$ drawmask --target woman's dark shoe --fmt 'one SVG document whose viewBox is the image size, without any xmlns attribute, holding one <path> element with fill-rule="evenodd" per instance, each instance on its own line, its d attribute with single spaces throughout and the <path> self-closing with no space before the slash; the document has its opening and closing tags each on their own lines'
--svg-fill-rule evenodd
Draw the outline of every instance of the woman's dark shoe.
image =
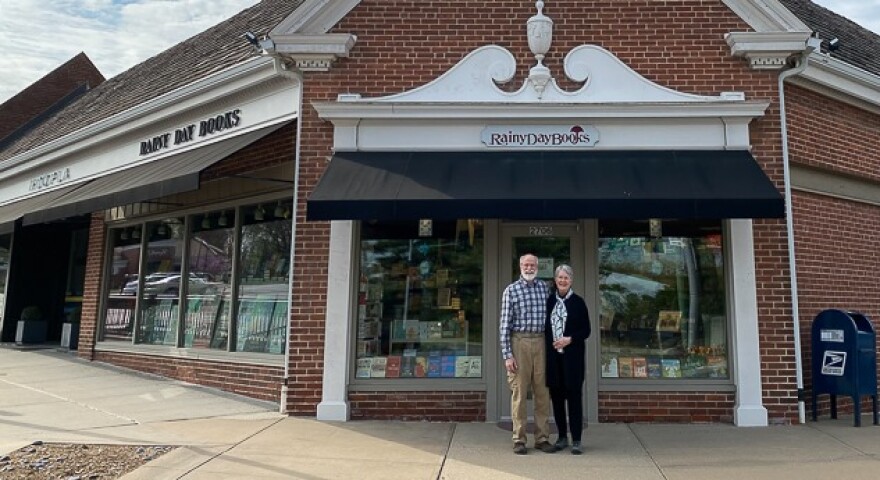
<svg viewBox="0 0 880 480">
<path fill-rule="evenodd" d="M 554 447 L 558 450 L 563 450 L 569 446 L 568 439 L 567 437 L 561 437 L 555 442 Z"/>
<path fill-rule="evenodd" d="M 518 455 L 524 455 L 528 452 L 527 451 L 525 444 L 521 443 L 515 443 L 513 447 L 513 452 Z"/>
<path fill-rule="evenodd" d="M 543 441 L 535 444 L 535 448 L 545 453 L 553 453 L 557 451 L 557 449 L 551 444 L 547 441 Z"/>
<path fill-rule="evenodd" d="M 583 453 L 583 447 L 580 441 L 574 441 L 572 444 L 571 450 L 571 454 L 575 455 L 579 455 Z"/>
</svg>

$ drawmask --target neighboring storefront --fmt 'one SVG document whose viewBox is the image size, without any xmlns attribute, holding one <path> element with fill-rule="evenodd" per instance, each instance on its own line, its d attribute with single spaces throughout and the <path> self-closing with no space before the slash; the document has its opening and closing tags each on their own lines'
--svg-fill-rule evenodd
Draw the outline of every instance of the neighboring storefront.
<svg viewBox="0 0 880 480">
<path fill-rule="evenodd" d="M 20 310 L 31 296 L 52 297 L 48 289 L 76 277 L 75 291 L 81 302 L 80 356 L 214 386 L 272 401 L 280 401 L 290 312 L 290 281 L 296 171 L 297 119 L 300 110 L 301 80 L 279 60 L 255 56 L 253 47 L 241 36 L 245 27 L 263 31 L 289 14 L 294 5 L 257 6 L 242 15 L 250 24 L 234 18 L 138 66 L 90 92 L 2 151 L 4 169 L 0 175 L 0 219 L 13 236 L 3 236 L 2 267 L 11 269 L 7 313 Z M 205 39 L 220 39 L 210 52 Z M 69 257 L 70 269 L 55 268 Z M 74 240 L 66 233 L 76 224 Z M 9 245 L 16 255 L 9 261 Z"/>
</svg>

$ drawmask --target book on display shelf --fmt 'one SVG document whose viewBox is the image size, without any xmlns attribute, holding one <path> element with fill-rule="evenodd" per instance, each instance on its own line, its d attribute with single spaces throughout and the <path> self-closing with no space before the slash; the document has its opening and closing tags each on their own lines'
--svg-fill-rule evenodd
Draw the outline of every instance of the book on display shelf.
<svg viewBox="0 0 880 480">
<path fill-rule="evenodd" d="M 441 377 L 441 356 L 438 354 L 434 355 L 432 351 L 432 354 L 427 357 L 427 377 Z"/>
<path fill-rule="evenodd" d="M 455 358 L 455 374 L 454 376 L 458 378 L 467 377 L 470 366 L 471 357 L 467 356 L 459 356 Z"/>
<path fill-rule="evenodd" d="M 618 358 L 615 356 L 604 357 L 602 363 L 602 378 L 616 378 L 619 376 L 618 369 Z"/>
<path fill-rule="evenodd" d="M 406 356 L 406 355 L 401 358 L 400 377 L 403 378 L 410 378 L 415 376 L 415 372 L 416 356 Z"/>
<path fill-rule="evenodd" d="M 482 378 L 482 358 L 479 356 L 471 356 L 470 364 L 468 372 L 467 377 L 472 378 Z"/>
<path fill-rule="evenodd" d="M 618 369 L 619 377 L 624 378 L 633 378 L 633 366 L 632 357 L 618 357 Z"/>
<path fill-rule="evenodd" d="M 643 357 L 634 357 L 632 361 L 633 363 L 633 377 L 638 378 L 647 378 L 648 375 L 647 370 L 647 360 Z"/>
<path fill-rule="evenodd" d="M 372 361 L 371 370 L 371 378 L 384 378 L 386 375 L 386 371 L 387 357 L 373 357 Z"/>
<path fill-rule="evenodd" d="M 647 358 L 647 370 L 648 378 L 662 378 L 662 368 L 661 361 L 659 357 L 652 356 Z"/>
<path fill-rule="evenodd" d="M 372 370 L 372 357 L 358 358 L 357 361 L 356 378 L 370 378 Z"/>
<path fill-rule="evenodd" d="M 417 341 L 420 339 L 419 320 L 403 320 L 404 339 L 408 341 Z"/>
<path fill-rule="evenodd" d="M 427 377 L 428 365 L 427 357 L 423 356 L 416 356 L 415 359 L 414 377 Z"/>
<path fill-rule="evenodd" d="M 386 372 L 385 374 L 386 378 L 397 378 L 401 376 L 401 366 L 402 360 L 401 356 L 396 355 L 392 355 L 387 357 L 386 366 Z"/>
<path fill-rule="evenodd" d="M 442 355 L 441 358 L 441 377 L 455 377 L 456 367 L 456 357 L 453 355 Z"/>
<path fill-rule="evenodd" d="M 667 359 L 665 358 L 661 360 L 662 369 L 662 373 L 664 378 L 681 378 L 681 365 L 679 359 Z"/>
</svg>

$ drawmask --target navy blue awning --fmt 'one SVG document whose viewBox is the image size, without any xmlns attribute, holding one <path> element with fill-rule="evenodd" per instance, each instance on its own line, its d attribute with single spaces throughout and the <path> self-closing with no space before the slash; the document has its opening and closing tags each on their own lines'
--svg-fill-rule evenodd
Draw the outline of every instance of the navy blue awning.
<svg viewBox="0 0 880 480">
<path fill-rule="evenodd" d="M 334 156 L 307 203 L 307 219 L 312 220 L 361 220 L 489 218 L 512 219 L 566 219 L 589 218 L 626 219 L 657 218 L 673 219 L 784 218 L 784 200 L 748 150 L 731 151 L 582 151 L 452 152 L 340 152 Z"/>
</svg>

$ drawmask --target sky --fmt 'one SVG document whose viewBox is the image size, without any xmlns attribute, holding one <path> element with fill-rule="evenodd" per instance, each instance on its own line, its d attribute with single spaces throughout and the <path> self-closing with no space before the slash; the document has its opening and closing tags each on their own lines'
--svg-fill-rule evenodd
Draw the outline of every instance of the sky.
<svg viewBox="0 0 880 480">
<path fill-rule="evenodd" d="M 0 104 L 81 52 L 85 52 L 105 77 L 110 78 L 258 2 L 258 0 L 0 0 Z M 880 0 L 813 0 L 821 5 L 847 17 L 865 27 L 880 33 Z"/>
</svg>

